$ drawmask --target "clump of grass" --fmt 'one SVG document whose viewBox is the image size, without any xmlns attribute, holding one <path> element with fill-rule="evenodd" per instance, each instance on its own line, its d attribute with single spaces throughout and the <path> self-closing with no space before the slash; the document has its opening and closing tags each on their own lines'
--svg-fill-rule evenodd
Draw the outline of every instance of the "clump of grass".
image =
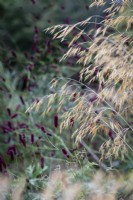
<svg viewBox="0 0 133 200">
<path fill-rule="evenodd" d="M 60 88 L 60 80 L 53 80 L 52 86 L 53 94 L 40 100 L 39 102 L 35 102 L 28 110 L 35 108 L 37 110 L 42 109 L 41 105 L 45 103 L 45 109 L 43 113 L 44 116 L 52 110 L 52 104 L 58 101 L 58 106 L 57 113 L 60 113 L 61 122 L 60 125 L 60 132 L 71 127 L 72 131 L 72 137 L 76 139 L 76 144 L 80 144 L 83 139 L 90 135 L 94 137 L 98 134 L 104 133 L 107 139 L 100 147 L 101 159 L 113 157 L 118 158 L 120 155 L 123 159 L 127 152 L 127 148 L 133 153 L 132 143 L 130 140 L 130 136 L 133 131 L 132 121 L 133 109 L 133 60 L 132 36 L 128 37 L 128 31 L 130 31 L 132 27 L 133 19 L 131 14 L 132 10 L 132 3 L 126 0 L 121 2 L 113 1 L 107 9 L 105 10 L 106 16 L 97 23 L 98 19 L 102 16 L 93 16 L 83 21 L 71 25 L 65 24 L 47 28 L 46 31 L 54 35 L 53 39 L 61 39 L 61 41 L 66 40 L 68 35 L 73 35 L 68 39 L 72 38 L 68 43 L 68 51 L 63 56 L 61 60 L 73 57 L 75 58 L 77 64 L 84 66 L 80 72 L 80 79 L 76 80 L 69 78 L 67 82 Z M 90 6 L 100 6 L 106 3 L 104 1 L 96 1 Z M 120 33 L 119 26 L 124 23 L 125 29 Z M 89 29 L 90 24 L 94 24 L 94 26 Z M 66 104 L 69 105 L 66 110 L 64 109 Z"/>
<path fill-rule="evenodd" d="M 75 200 L 75 199 L 79 200 L 83 199 L 90 200 L 105 200 L 103 199 L 112 200 L 127 200 L 132 199 L 132 173 L 130 177 L 125 177 L 124 175 L 120 175 L 112 171 L 105 173 L 101 171 L 93 171 L 91 178 L 88 176 L 85 182 L 83 176 L 86 176 L 82 169 L 82 178 L 78 179 L 76 174 L 80 173 L 80 169 L 75 170 L 73 167 L 71 170 L 66 170 L 62 171 L 58 170 L 52 171 L 46 182 L 42 179 L 43 182 L 45 182 L 44 186 L 39 191 L 33 190 L 26 190 L 25 185 L 30 184 L 30 182 L 26 183 L 26 181 L 24 177 L 12 179 L 3 176 L 1 180 L 3 179 L 1 186 L 0 194 L 2 200 L 6 199 L 15 200 L 29 199 L 46 200 L 52 200 L 56 199 L 61 200 Z"/>
</svg>

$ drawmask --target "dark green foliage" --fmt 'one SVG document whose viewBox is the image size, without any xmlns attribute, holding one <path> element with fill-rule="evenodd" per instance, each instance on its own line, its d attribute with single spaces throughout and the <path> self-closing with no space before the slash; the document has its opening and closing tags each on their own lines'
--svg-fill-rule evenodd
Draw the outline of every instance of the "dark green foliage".
<svg viewBox="0 0 133 200">
<path fill-rule="evenodd" d="M 56 113 L 56 104 L 55 106 L 55 110 L 49 117 L 47 123 L 44 119 L 39 118 L 37 114 L 26 114 L 25 112 L 32 102 L 47 94 L 50 86 L 49 84 L 52 79 L 56 77 L 68 77 L 78 72 L 80 67 L 73 66 L 73 60 L 60 64 L 59 61 L 63 52 L 65 52 L 66 44 L 60 45 L 58 41 L 52 41 L 50 37 L 43 32 L 44 28 L 57 23 L 68 23 L 72 19 L 76 21 L 79 14 L 75 15 L 75 12 L 69 20 L 69 14 L 76 8 L 80 11 L 81 6 L 85 12 L 82 12 L 81 18 L 84 18 L 87 13 L 86 3 L 74 2 L 63 3 L 59 0 L 57 4 L 49 1 L 37 1 L 35 4 L 31 1 L 13 1 L 0 1 L 1 12 L 0 27 L 0 75 L 0 132 L 1 136 L 0 145 L 1 171 L 7 170 L 10 164 L 9 170 L 17 167 L 19 170 L 19 162 L 23 162 L 25 166 L 21 168 L 25 169 L 32 157 L 32 162 L 40 161 L 41 157 L 45 151 L 45 156 L 48 157 L 52 154 L 56 157 L 63 157 L 62 149 L 66 149 L 60 140 L 57 144 L 60 149 L 55 153 L 49 149 L 49 139 L 51 144 L 59 140 L 50 136 L 53 134 L 58 134 L 59 131 L 57 127 L 54 127 L 54 117 Z M 63 17 L 60 16 L 62 12 Z"/>
</svg>

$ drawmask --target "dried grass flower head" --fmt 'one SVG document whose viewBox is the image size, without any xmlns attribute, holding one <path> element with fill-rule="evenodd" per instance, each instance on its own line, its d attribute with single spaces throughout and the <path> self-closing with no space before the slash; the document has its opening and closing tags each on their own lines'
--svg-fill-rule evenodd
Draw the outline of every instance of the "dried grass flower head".
<svg viewBox="0 0 133 200">
<path fill-rule="evenodd" d="M 45 109 L 43 113 L 44 116 L 52 110 L 52 105 L 58 98 L 58 106 L 57 113 L 61 113 L 60 116 L 61 120 L 60 127 L 60 132 L 72 126 L 73 133 L 72 136 L 76 138 L 76 143 L 78 143 L 88 135 L 94 135 L 104 133 L 109 140 L 102 145 L 100 149 L 103 158 L 108 158 L 112 156 L 116 158 L 121 154 L 123 158 L 129 148 L 133 153 L 133 149 L 130 144 L 130 136 L 133 132 L 132 118 L 133 114 L 133 47 L 132 49 L 133 42 L 131 32 L 133 22 L 133 18 L 131 14 L 132 10 L 132 2 L 124 0 L 126 1 L 113 1 L 105 11 L 106 15 L 104 17 L 96 15 L 78 23 L 69 25 L 67 24 L 59 25 L 45 29 L 46 31 L 53 35 L 53 39 L 60 39 L 62 42 L 67 39 L 67 36 L 72 34 L 73 36 L 68 46 L 68 51 L 63 56 L 61 60 L 74 58 L 77 64 L 84 66 L 80 72 L 80 80 L 74 80 L 73 78 L 69 78 L 67 83 L 60 87 L 60 80 L 57 80 L 52 83 L 53 94 L 50 95 L 33 104 L 29 109 L 30 110 L 34 108 L 38 111 L 43 103 L 45 104 Z M 97 5 L 98 6 L 105 4 L 105 1 L 95 1 L 91 6 Z M 120 28 L 124 22 L 124 30 Z M 64 109 L 67 103 L 67 110 Z M 83 91 L 81 87 L 85 88 Z"/>
</svg>

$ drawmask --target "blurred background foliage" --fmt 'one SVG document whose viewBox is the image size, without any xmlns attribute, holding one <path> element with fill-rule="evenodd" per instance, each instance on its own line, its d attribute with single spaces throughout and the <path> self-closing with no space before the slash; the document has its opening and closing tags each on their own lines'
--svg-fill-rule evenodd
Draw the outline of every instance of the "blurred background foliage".
<svg viewBox="0 0 133 200">
<path fill-rule="evenodd" d="M 66 159 L 66 148 L 63 140 L 59 136 L 58 138 L 59 130 L 54 125 L 54 117 L 56 117 L 56 113 L 51 113 L 47 121 L 35 114 L 25 114 L 25 112 L 32 102 L 47 94 L 50 86 L 50 81 L 55 77 L 69 77 L 79 71 L 80 66 L 75 66 L 73 60 L 68 61 L 64 63 L 59 63 L 59 61 L 66 48 L 66 43 L 61 45 L 58 41 L 52 41 L 50 36 L 46 35 L 43 30 L 47 27 L 61 23 L 73 23 L 84 19 L 90 15 L 92 11 L 89 14 L 89 1 L 55 1 L 31 0 L 19 1 L 15 0 L 11 1 L 10 0 L 4 1 L 0 0 L 0 7 L 0 76 L 0 138 L 0 170 L 2 171 L 16 167 L 16 162 L 18 162 L 17 167 L 19 170 L 19 160 L 23 162 L 27 167 L 31 161 L 31 157 L 33 162 L 38 159 L 41 160 L 41 157 L 47 157 L 54 156 L 57 158 L 62 157 Z M 72 148 L 74 144 L 69 142 L 67 142 Z M 53 144 L 54 142 L 58 147 L 56 150 Z M 57 134 L 57 137 L 51 137 L 52 134 Z M 70 141 L 71 134 L 67 135 Z M 25 166 L 21 168 L 25 171 Z"/>
<path fill-rule="evenodd" d="M 60 77 L 70 77 L 80 72 L 81 66 L 75 66 L 73 58 L 62 63 L 58 63 L 66 49 L 67 41 L 62 44 L 59 41 L 51 40 L 51 36 L 45 34 L 44 29 L 47 27 L 58 24 L 66 23 L 66 24 L 78 22 L 92 15 L 102 15 L 103 17 L 107 14 L 103 12 L 103 7 L 97 8 L 89 8 L 90 0 L 55 0 L 5 0 L 7 1 L 0 0 L 0 85 L 0 171 L 16 174 L 20 174 L 20 170 L 28 177 L 33 179 L 31 188 L 33 189 L 36 182 L 41 180 L 42 175 L 47 175 L 55 168 L 60 168 L 61 165 L 66 167 L 66 163 L 78 163 L 78 166 L 83 167 L 82 173 L 79 171 L 78 177 L 85 179 L 87 172 L 88 177 L 91 176 L 93 165 L 90 165 L 89 161 L 94 161 L 92 156 L 93 154 L 88 153 L 81 147 L 80 154 L 76 149 L 75 144 L 71 137 L 71 129 L 62 135 L 60 135 L 58 127 L 59 119 L 56 112 L 57 110 L 57 103 L 55 103 L 53 112 L 49 114 L 48 118 L 43 119 L 40 115 L 35 112 L 29 113 L 25 113 L 26 109 L 30 106 L 32 102 L 42 97 L 48 93 L 50 86 L 50 82 L 53 78 Z M 124 160 L 121 165 L 121 161 L 116 161 L 114 165 L 123 169 L 132 169 L 133 165 L 133 161 L 131 157 L 129 164 L 126 160 L 124 166 Z M 89 144 L 94 150 L 94 154 L 95 152 L 98 156 L 99 138 Z M 86 172 L 86 165 L 90 166 L 89 171 Z M 97 168 L 96 162 L 94 164 L 95 168 Z M 85 156 L 87 159 L 83 160 Z"/>
</svg>

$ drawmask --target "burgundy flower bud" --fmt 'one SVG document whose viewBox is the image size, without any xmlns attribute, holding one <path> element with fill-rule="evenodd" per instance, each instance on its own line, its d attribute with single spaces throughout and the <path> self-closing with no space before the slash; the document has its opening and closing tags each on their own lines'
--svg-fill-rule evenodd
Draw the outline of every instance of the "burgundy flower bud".
<svg viewBox="0 0 133 200">
<path fill-rule="evenodd" d="M 26 147 L 26 143 L 25 134 L 20 134 L 19 137 L 20 144 L 21 142 L 25 148 Z"/>
<path fill-rule="evenodd" d="M 75 101 L 76 99 L 77 94 L 75 92 L 72 99 L 72 101 Z"/>
<path fill-rule="evenodd" d="M 47 131 L 47 135 L 51 137 L 52 135 L 53 137 L 52 133 L 48 132 Z"/>
<path fill-rule="evenodd" d="M 22 96 L 19 96 L 20 100 L 23 105 L 25 105 L 25 104 L 24 100 Z"/>
<path fill-rule="evenodd" d="M 7 112 L 9 117 L 11 117 L 11 112 L 10 108 L 7 108 Z"/>
<path fill-rule="evenodd" d="M 11 118 L 13 119 L 17 117 L 19 115 L 16 113 L 12 115 Z"/>
<path fill-rule="evenodd" d="M 67 151 L 66 152 L 66 148 L 65 150 L 63 147 L 62 152 L 68 159 L 70 157 Z"/>
<path fill-rule="evenodd" d="M 70 126 L 73 127 L 74 125 L 74 120 L 73 116 L 70 120 Z"/>
<path fill-rule="evenodd" d="M 108 134 L 112 141 L 114 139 L 113 136 L 113 132 L 111 131 L 110 130 Z"/>
<path fill-rule="evenodd" d="M 56 129 L 59 125 L 58 122 L 58 115 L 55 115 L 54 118 L 54 125 Z"/>
<path fill-rule="evenodd" d="M 27 85 L 28 81 L 28 77 L 26 76 L 24 76 L 22 80 L 24 85 Z"/>
<path fill-rule="evenodd" d="M 3 132 L 3 133 L 7 133 L 11 131 L 11 130 L 7 125 L 3 125 L 2 127 L 1 125 L 1 128 Z"/>
<path fill-rule="evenodd" d="M 13 124 L 9 121 L 7 123 L 9 128 L 12 130 L 14 130 L 14 128 Z"/>
<path fill-rule="evenodd" d="M 46 131 L 45 127 L 42 126 L 41 128 L 42 132 L 46 133 Z"/>
<path fill-rule="evenodd" d="M 43 170 L 44 166 L 44 158 L 45 157 L 41 156 L 40 161 L 40 166 Z"/>
<path fill-rule="evenodd" d="M 42 126 L 39 124 L 35 124 L 36 127 L 40 129 L 41 129 Z"/>
<path fill-rule="evenodd" d="M 34 142 L 34 134 L 31 134 L 30 139 L 31 144 L 35 143 Z"/>
<path fill-rule="evenodd" d="M 28 128 L 28 125 L 25 123 L 20 123 L 18 122 L 17 124 L 19 128 L 26 129 Z"/>
<path fill-rule="evenodd" d="M 36 0 L 31 0 L 32 4 L 35 5 L 36 4 Z"/>
<path fill-rule="evenodd" d="M 13 57 L 17 57 L 15 51 L 12 50 L 11 53 Z"/>
</svg>

